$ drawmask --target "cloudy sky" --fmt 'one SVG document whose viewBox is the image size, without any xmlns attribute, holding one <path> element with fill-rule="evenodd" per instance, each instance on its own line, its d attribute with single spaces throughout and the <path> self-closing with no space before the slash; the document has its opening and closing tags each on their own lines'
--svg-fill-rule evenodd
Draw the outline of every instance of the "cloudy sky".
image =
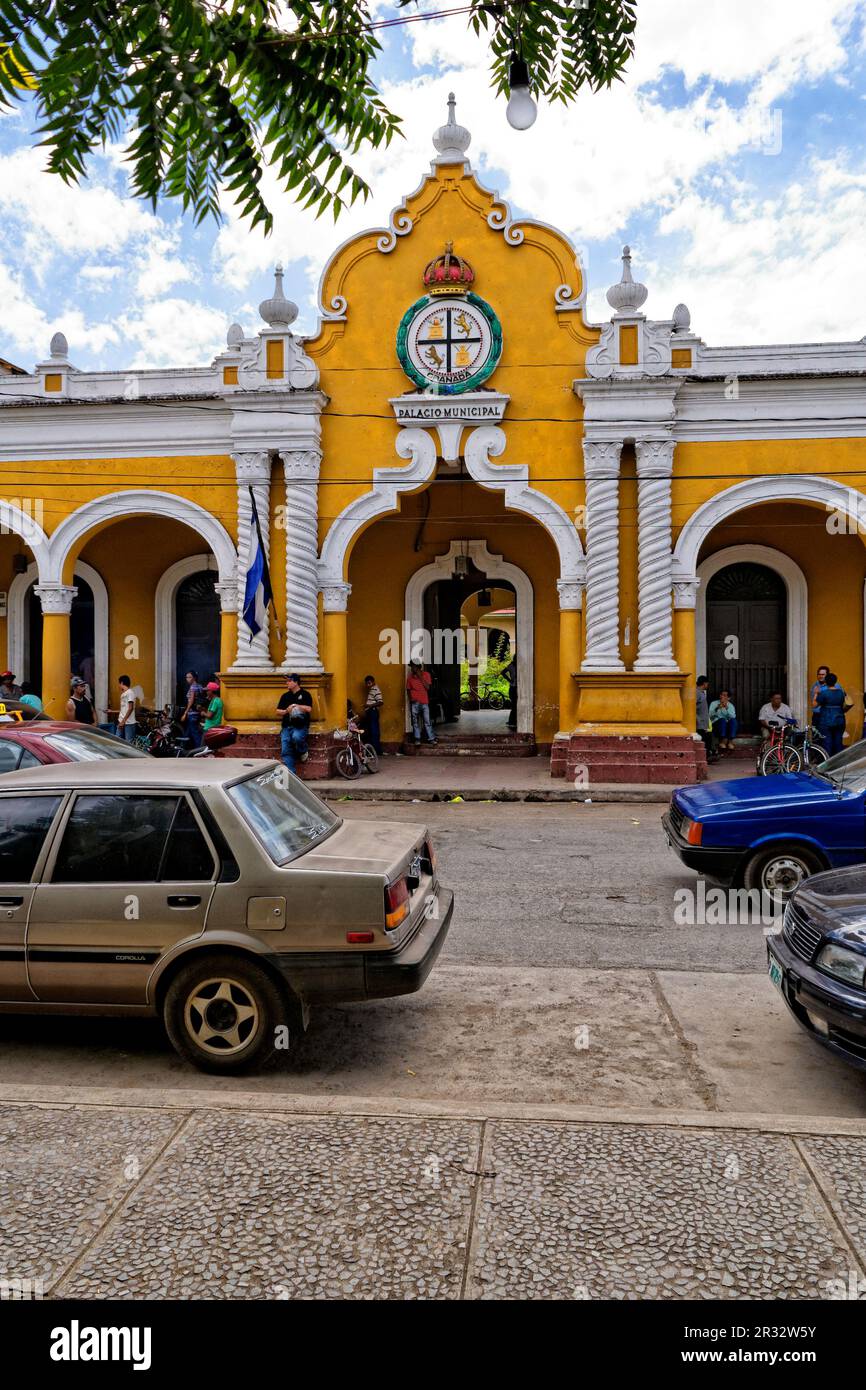
<svg viewBox="0 0 866 1390">
<path fill-rule="evenodd" d="M 0 355 L 28 367 L 45 356 L 52 331 L 63 328 L 76 366 L 91 367 L 204 364 L 224 345 L 227 324 L 237 319 L 250 331 L 259 321 L 255 305 L 270 291 L 274 261 L 287 264 L 287 292 L 300 304 L 300 331 L 314 331 L 318 277 L 329 252 L 354 231 L 386 223 L 391 208 L 416 187 L 432 156 L 431 132 L 444 119 L 447 91 L 457 91 L 459 120 L 473 131 L 470 157 L 478 175 L 522 213 L 562 227 L 579 248 L 590 279 L 589 315 L 595 322 L 609 314 L 604 299 L 623 241 L 632 243 L 637 276 L 650 288 L 647 313 L 666 318 L 681 299 L 691 308 L 693 328 L 710 344 L 860 339 L 866 335 L 866 0 L 639 0 L 636 53 L 624 82 L 601 94 L 584 93 L 569 110 L 541 108 L 534 128 L 518 134 L 507 125 L 503 102 L 489 91 L 486 50 L 458 17 L 390 29 L 375 75 L 387 102 L 403 118 L 405 138 L 357 162 L 375 190 L 371 199 L 334 224 L 329 214 L 318 223 L 265 178 L 276 226 L 270 239 L 250 230 L 227 205 L 223 223 L 196 227 L 170 204 L 156 212 L 127 196 L 122 148 L 95 157 L 88 182 L 72 190 L 41 170 L 45 155 L 32 147 L 28 110 L 0 117 Z M 394 13 L 391 0 L 376 0 L 379 13 Z M 420 9 L 442 9 L 445 0 L 424 0 Z"/>
</svg>

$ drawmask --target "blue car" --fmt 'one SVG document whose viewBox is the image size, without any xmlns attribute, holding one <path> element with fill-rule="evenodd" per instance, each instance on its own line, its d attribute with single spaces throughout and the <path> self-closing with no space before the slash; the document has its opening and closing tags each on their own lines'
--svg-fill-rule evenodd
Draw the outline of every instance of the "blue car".
<svg viewBox="0 0 866 1390">
<path fill-rule="evenodd" d="M 866 739 L 806 772 L 715 782 L 675 789 L 663 823 L 669 842 L 686 865 L 719 880 L 787 898 L 807 877 L 824 870 L 862 864 L 866 859 Z"/>
</svg>

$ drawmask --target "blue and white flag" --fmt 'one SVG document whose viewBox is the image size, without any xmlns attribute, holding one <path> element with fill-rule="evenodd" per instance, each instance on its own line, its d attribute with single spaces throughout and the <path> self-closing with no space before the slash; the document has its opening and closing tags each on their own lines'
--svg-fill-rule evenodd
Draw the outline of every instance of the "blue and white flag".
<svg viewBox="0 0 866 1390">
<path fill-rule="evenodd" d="M 262 537 L 253 489 L 250 485 L 251 515 L 248 554 L 243 613 L 243 618 L 250 632 L 250 641 L 265 627 L 267 610 L 273 598 L 267 558 Z"/>
</svg>

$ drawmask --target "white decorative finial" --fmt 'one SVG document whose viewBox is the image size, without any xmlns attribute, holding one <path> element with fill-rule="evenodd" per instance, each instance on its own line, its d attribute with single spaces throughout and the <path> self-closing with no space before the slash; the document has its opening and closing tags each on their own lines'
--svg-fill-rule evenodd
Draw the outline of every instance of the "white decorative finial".
<svg viewBox="0 0 866 1390">
<path fill-rule="evenodd" d="M 241 346 L 244 340 L 244 332 L 242 326 L 235 322 L 231 324 L 227 332 L 227 346 L 231 349 L 235 349 Z"/>
<path fill-rule="evenodd" d="M 68 356 L 68 342 L 66 337 L 62 332 L 58 331 L 52 336 L 50 344 L 50 354 L 52 358 L 66 359 Z"/>
<path fill-rule="evenodd" d="M 690 312 L 686 304 L 680 303 L 675 308 L 673 312 L 673 327 L 675 332 L 688 332 L 691 320 Z"/>
<path fill-rule="evenodd" d="M 456 95 L 452 92 L 448 96 L 448 122 L 436 130 L 433 136 L 433 143 L 438 153 L 434 162 L 438 165 L 443 164 L 466 163 L 466 152 L 471 142 L 471 132 L 456 122 Z"/>
<path fill-rule="evenodd" d="M 606 299 L 617 313 L 632 314 L 638 312 L 648 296 L 648 290 L 644 285 L 633 280 L 631 270 L 631 254 L 630 247 L 625 245 L 622 254 L 623 268 L 621 280 L 607 291 Z"/>
<path fill-rule="evenodd" d="M 275 268 L 275 284 L 273 296 L 262 301 L 259 306 L 259 311 L 263 319 L 273 328 L 286 328 L 296 319 L 298 312 L 298 306 L 286 298 L 283 289 L 283 268 L 282 263 L 278 262 Z"/>
</svg>

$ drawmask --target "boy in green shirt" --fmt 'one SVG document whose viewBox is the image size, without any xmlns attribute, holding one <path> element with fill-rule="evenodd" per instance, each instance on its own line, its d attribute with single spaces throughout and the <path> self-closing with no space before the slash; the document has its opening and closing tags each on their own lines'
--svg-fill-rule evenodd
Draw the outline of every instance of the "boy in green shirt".
<svg viewBox="0 0 866 1390">
<path fill-rule="evenodd" d="M 203 725 L 203 732 L 224 723 L 224 705 L 220 695 L 220 686 L 215 682 L 209 682 L 206 687 L 206 691 L 211 698 L 207 708 L 205 721 Z"/>
</svg>

